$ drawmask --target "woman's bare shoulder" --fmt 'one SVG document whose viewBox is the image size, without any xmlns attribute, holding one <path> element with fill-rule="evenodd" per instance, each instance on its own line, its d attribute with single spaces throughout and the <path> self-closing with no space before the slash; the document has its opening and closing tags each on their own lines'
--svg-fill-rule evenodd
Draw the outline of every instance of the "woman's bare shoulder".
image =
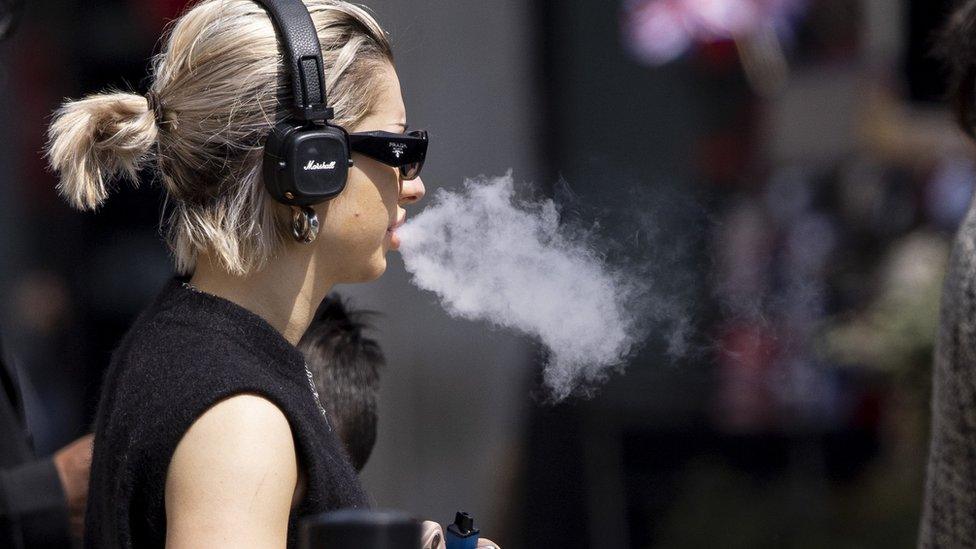
<svg viewBox="0 0 976 549">
<path fill-rule="evenodd" d="M 178 444 L 168 468 L 165 491 L 168 547 L 194 546 L 235 546 L 239 541 L 248 546 L 283 545 L 287 535 L 288 518 L 298 476 L 298 469 L 292 432 L 284 414 L 275 404 L 258 395 L 242 394 L 218 402 L 195 421 Z"/>
</svg>

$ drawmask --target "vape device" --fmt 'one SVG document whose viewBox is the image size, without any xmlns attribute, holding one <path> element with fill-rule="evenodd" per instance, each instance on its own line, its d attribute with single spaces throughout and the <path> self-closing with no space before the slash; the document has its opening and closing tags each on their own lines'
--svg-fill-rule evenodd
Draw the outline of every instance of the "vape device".
<svg viewBox="0 0 976 549">
<path fill-rule="evenodd" d="M 446 549 L 476 549 L 479 538 L 479 530 L 475 528 L 473 518 L 466 512 L 461 511 L 457 512 L 453 523 L 449 525 L 445 534 L 446 542 Z"/>
<path fill-rule="evenodd" d="M 403 512 L 347 509 L 322 514 L 306 518 L 302 521 L 298 547 L 302 549 L 398 549 L 421 547 L 421 523 Z"/>
</svg>

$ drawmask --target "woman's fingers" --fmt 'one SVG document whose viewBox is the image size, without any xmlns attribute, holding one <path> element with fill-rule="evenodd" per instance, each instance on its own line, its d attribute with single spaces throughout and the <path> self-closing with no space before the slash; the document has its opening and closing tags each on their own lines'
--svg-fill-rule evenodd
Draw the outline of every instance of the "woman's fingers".
<svg viewBox="0 0 976 549">
<path fill-rule="evenodd" d="M 445 542 L 442 528 L 438 523 L 431 521 L 424 521 L 422 524 L 422 549 L 445 549 Z"/>
</svg>

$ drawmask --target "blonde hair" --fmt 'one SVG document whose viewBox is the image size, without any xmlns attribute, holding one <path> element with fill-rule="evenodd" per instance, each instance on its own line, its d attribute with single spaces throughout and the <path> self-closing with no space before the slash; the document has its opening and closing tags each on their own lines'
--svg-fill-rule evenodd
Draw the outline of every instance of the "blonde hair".
<svg viewBox="0 0 976 549">
<path fill-rule="evenodd" d="M 275 31 L 265 10 L 252 0 L 202 0 L 180 17 L 169 30 L 163 51 L 154 57 L 149 97 L 121 92 L 96 94 L 77 101 L 68 101 L 56 112 L 48 133 L 47 155 L 52 168 L 61 174 L 57 189 L 74 208 L 93 211 L 107 199 L 113 182 L 121 175 L 137 186 L 142 168 L 154 167 L 167 194 L 169 213 L 163 224 L 179 273 L 192 273 L 199 253 L 205 250 L 229 272 L 243 275 L 270 259 L 288 235 L 288 208 L 274 201 L 263 187 L 261 168 L 264 140 L 274 123 L 288 115 L 292 92 Z M 330 104 L 336 110 L 335 124 L 352 127 L 370 113 L 379 91 L 382 68 L 394 60 L 386 33 L 364 8 L 338 0 L 305 0 L 322 45 Z"/>
</svg>

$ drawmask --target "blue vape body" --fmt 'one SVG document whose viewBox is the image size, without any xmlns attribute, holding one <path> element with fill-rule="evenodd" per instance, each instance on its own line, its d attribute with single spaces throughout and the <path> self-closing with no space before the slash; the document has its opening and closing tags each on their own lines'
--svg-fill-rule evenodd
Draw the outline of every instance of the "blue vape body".
<svg viewBox="0 0 976 549">
<path fill-rule="evenodd" d="M 454 523 L 449 525 L 445 534 L 446 549 L 476 549 L 479 538 L 479 530 L 473 526 L 473 519 L 468 513 L 458 511 L 456 515 Z"/>
</svg>

